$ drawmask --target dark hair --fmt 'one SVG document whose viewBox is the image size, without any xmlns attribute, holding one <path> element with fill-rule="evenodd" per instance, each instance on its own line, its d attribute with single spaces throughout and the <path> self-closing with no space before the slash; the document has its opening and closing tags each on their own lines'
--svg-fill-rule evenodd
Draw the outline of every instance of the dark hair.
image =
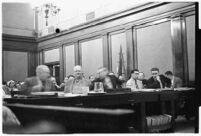
<svg viewBox="0 0 201 136">
<path fill-rule="evenodd" d="M 133 69 L 132 71 L 131 69 L 131 73 L 132 75 L 135 71 L 139 72 L 139 70 L 137 69 Z"/>
<path fill-rule="evenodd" d="M 166 71 L 165 74 L 166 75 L 172 75 L 174 74 L 170 71 Z"/>
<path fill-rule="evenodd" d="M 2 83 L 2 85 L 6 85 L 7 82 L 3 80 Z"/>
<path fill-rule="evenodd" d="M 155 67 L 150 70 L 152 71 L 160 71 L 158 70 L 160 69 Z"/>
</svg>

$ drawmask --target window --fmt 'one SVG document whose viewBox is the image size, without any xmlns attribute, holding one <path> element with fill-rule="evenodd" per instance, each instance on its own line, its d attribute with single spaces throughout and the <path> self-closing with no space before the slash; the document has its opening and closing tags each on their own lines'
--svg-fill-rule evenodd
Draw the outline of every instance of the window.
<svg viewBox="0 0 201 136">
<path fill-rule="evenodd" d="M 49 63 L 59 61 L 59 49 L 54 49 L 46 51 L 44 53 L 44 61 L 45 63 Z"/>
<path fill-rule="evenodd" d="M 66 76 L 71 75 L 74 73 L 73 70 L 73 69 L 75 65 L 75 56 L 74 45 L 72 44 L 73 45 L 69 45 L 65 47 L 66 62 L 64 63 L 66 66 Z"/>
<path fill-rule="evenodd" d="M 127 53 L 126 40 L 126 34 L 124 33 L 121 33 L 117 34 L 111 35 L 111 45 L 112 61 L 112 71 L 116 74 L 117 74 L 119 65 L 119 58 L 120 52 L 120 48 L 122 48 L 122 51 L 124 63 L 125 64 L 123 64 L 126 70 L 127 66 L 127 55 L 126 51 Z M 126 74 L 126 71 L 125 72 Z"/>
<path fill-rule="evenodd" d="M 167 22 L 159 24 L 151 26 L 150 26 L 143 28 L 137 29 L 137 43 L 138 63 L 138 67 L 139 71 L 141 71 L 145 73 L 146 78 L 149 78 L 151 75 L 150 69 L 153 67 L 158 67 L 160 71 L 161 74 L 163 74 L 168 70 L 173 71 L 172 51 L 171 36 L 170 22 Z"/>
<path fill-rule="evenodd" d="M 102 66 L 103 66 L 103 47 L 102 38 L 99 38 L 97 39 L 84 42 L 81 43 L 82 53 L 82 67 L 85 74 L 86 79 L 87 78 L 91 75 L 97 76 L 96 75 L 97 69 Z"/>
</svg>

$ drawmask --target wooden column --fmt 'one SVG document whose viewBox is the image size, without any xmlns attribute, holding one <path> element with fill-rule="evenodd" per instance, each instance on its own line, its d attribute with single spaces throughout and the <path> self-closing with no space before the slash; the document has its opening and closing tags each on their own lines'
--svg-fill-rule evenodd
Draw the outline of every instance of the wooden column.
<svg viewBox="0 0 201 136">
<path fill-rule="evenodd" d="M 133 62 L 134 60 L 133 64 L 134 66 L 132 67 L 137 69 L 138 67 L 138 60 L 137 47 L 137 31 L 135 27 L 133 29 Z"/>
<path fill-rule="evenodd" d="M 61 84 L 64 79 L 64 49 L 62 44 L 60 42 L 59 53 L 60 57 L 59 55 L 60 60 L 59 58 L 60 62 L 60 82 Z"/>
<path fill-rule="evenodd" d="M 66 76 L 66 51 L 65 47 L 67 46 L 63 45 L 63 67 L 64 71 L 63 69 L 64 79 Z"/>
<path fill-rule="evenodd" d="M 104 33 L 102 36 L 103 42 L 103 66 L 109 69 L 110 70 L 109 55 L 109 41 L 108 36 L 109 38 L 108 33 Z"/>
<path fill-rule="evenodd" d="M 134 48 L 133 37 L 133 33 L 132 26 L 131 26 L 127 28 L 126 29 L 126 38 L 127 52 L 127 70 L 126 77 L 128 78 L 130 74 L 130 72 L 134 67 L 134 61 L 135 63 L 134 58 Z"/>
<path fill-rule="evenodd" d="M 183 17 L 179 16 L 180 17 L 173 17 L 171 20 L 171 35 L 172 43 L 173 61 L 173 73 L 177 76 L 183 79 L 184 84 L 187 85 L 188 79 L 188 66 L 187 51 L 186 34 L 185 21 Z"/>
<path fill-rule="evenodd" d="M 81 63 L 82 61 L 81 62 L 82 59 L 81 55 L 82 57 L 81 50 L 81 45 L 79 45 L 79 41 L 78 41 L 74 43 L 75 51 L 75 65 L 82 65 Z"/>
<path fill-rule="evenodd" d="M 41 53 L 41 64 L 44 64 L 45 63 L 45 59 L 44 50 L 42 50 Z"/>
<path fill-rule="evenodd" d="M 37 54 L 37 61 L 36 65 L 41 65 L 43 60 L 42 56 L 43 58 L 42 51 L 38 51 Z"/>
<path fill-rule="evenodd" d="M 28 56 L 28 77 L 34 76 L 35 74 L 36 64 L 37 66 L 36 61 L 37 63 L 36 53 L 37 52 L 27 52 Z"/>
</svg>

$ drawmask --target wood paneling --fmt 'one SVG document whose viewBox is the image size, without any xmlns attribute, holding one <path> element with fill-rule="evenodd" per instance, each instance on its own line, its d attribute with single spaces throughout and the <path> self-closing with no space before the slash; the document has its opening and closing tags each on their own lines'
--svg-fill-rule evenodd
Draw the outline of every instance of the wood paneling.
<svg viewBox="0 0 201 136">
<path fill-rule="evenodd" d="M 30 52 L 28 52 L 28 76 L 35 76 L 36 73 L 35 72 L 36 67 L 37 63 L 36 60 L 37 62 L 36 57 L 36 53 Z"/>
<path fill-rule="evenodd" d="M 30 52 L 35 52 L 37 49 L 37 45 L 36 41 L 34 37 L 27 37 L 21 36 L 11 35 L 3 34 L 2 37 L 2 42 L 3 50 L 10 51 L 15 51 Z"/>
<path fill-rule="evenodd" d="M 127 52 L 127 72 L 126 76 L 127 75 L 126 77 L 129 77 L 130 73 L 130 72 L 134 67 L 134 62 L 135 64 L 134 59 L 134 49 L 133 36 L 133 32 L 132 27 L 130 27 L 126 29 L 126 38 Z"/>
<path fill-rule="evenodd" d="M 28 62 L 27 69 L 28 75 L 26 76 L 34 76 L 35 74 L 35 68 L 37 64 L 36 52 L 37 50 L 37 43 L 35 38 L 33 37 L 29 37 L 21 36 L 11 35 L 3 34 L 2 37 L 2 41 L 3 51 L 7 51 L 22 52 L 26 52 L 28 55 Z M 5 70 L 4 68 L 3 70 Z"/>
<path fill-rule="evenodd" d="M 59 54 L 60 58 L 59 56 L 60 66 L 60 82 L 61 84 L 64 79 L 64 54 L 65 56 L 64 51 L 65 53 L 63 46 L 60 46 L 59 50 Z"/>
<path fill-rule="evenodd" d="M 133 64 L 133 68 L 136 68 L 137 70 L 138 66 L 138 59 L 137 55 L 138 57 L 137 50 L 137 31 L 135 27 L 133 29 L 133 51 L 134 49 L 133 55 L 134 59 L 132 60 L 134 61 Z"/>
<path fill-rule="evenodd" d="M 108 33 L 105 33 L 105 35 L 104 33 L 102 37 L 103 41 L 103 55 L 104 53 L 103 58 L 103 66 L 109 69 L 109 44 Z"/>
<path fill-rule="evenodd" d="M 75 65 L 81 65 L 81 58 L 80 49 L 79 42 L 78 41 L 74 43 L 75 51 Z"/>
<path fill-rule="evenodd" d="M 40 50 L 44 48 L 48 48 L 48 46 L 55 46 L 55 44 L 53 43 L 61 42 L 64 44 L 66 44 L 86 39 L 89 37 L 94 37 L 99 35 L 103 35 L 104 33 L 117 31 L 126 27 L 131 26 L 140 25 L 157 20 L 161 18 L 169 17 L 176 14 L 185 13 L 191 11 L 195 8 L 193 3 L 163 3 L 163 5 L 159 4 L 157 8 L 157 3 L 155 3 L 154 6 L 148 5 L 151 7 L 147 8 L 145 5 L 144 9 L 142 6 L 139 11 L 139 9 L 133 9 L 128 13 L 126 15 L 126 12 L 120 16 L 121 15 L 115 16 L 117 17 L 106 21 L 103 21 L 103 19 L 100 19 L 96 22 L 90 22 L 89 24 L 82 26 L 82 25 L 63 31 L 59 34 L 55 34 L 39 38 L 39 39 L 36 40 L 40 43 L 38 49 Z"/>
<path fill-rule="evenodd" d="M 185 26 L 184 22 L 185 23 L 183 18 L 179 16 L 180 17 L 176 17 L 172 18 L 171 23 L 171 35 L 172 43 L 173 61 L 173 71 L 175 75 L 180 77 L 182 78 L 185 85 L 187 85 L 188 79 L 188 71 L 187 56 L 187 52 L 186 37 Z"/>
</svg>

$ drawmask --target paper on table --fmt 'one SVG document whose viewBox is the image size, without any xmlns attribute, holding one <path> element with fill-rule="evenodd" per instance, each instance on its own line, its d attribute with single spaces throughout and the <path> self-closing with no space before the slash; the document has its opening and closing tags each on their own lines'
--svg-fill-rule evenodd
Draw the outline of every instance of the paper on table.
<svg viewBox="0 0 201 136">
<path fill-rule="evenodd" d="M 157 90 L 155 89 L 135 89 L 137 90 L 133 90 L 131 91 L 135 91 L 148 92 L 153 92 Z"/>
<path fill-rule="evenodd" d="M 178 91 L 182 91 L 193 90 L 195 88 L 182 87 L 178 88 L 174 88 L 174 90 Z"/>
<path fill-rule="evenodd" d="M 55 93 L 59 93 L 57 92 L 31 92 L 32 95 L 54 95 Z"/>
<path fill-rule="evenodd" d="M 62 96 L 66 97 L 70 97 L 83 96 L 88 95 L 86 94 L 76 94 L 70 93 L 66 93 Z"/>
</svg>

